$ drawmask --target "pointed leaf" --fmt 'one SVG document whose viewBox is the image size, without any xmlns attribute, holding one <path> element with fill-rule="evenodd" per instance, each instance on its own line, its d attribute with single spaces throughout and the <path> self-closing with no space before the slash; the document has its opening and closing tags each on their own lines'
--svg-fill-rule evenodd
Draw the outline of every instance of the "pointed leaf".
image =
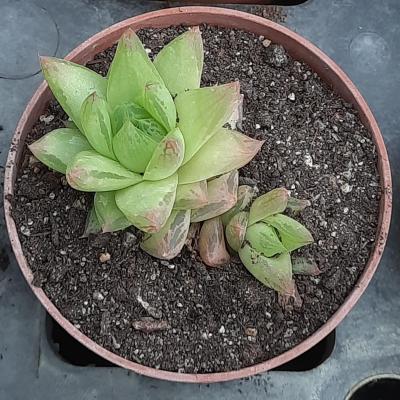
<svg viewBox="0 0 400 400">
<path fill-rule="evenodd" d="M 181 132 L 178 127 L 169 133 L 156 147 L 144 173 L 144 180 L 158 180 L 163 179 L 175 173 L 180 166 L 183 160 L 185 149 L 185 143 Z"/>
<path fill-rule="evenodd" d="M 118 160 L 122 165 L 130 170 L 138 173 L 142 173 L 145 171 L 154 151 L 157 147 L 157 143 L 148 135 L 134 126 L 131 122 L 127 121 L 113 139 L 113 144 L 114 152 Z"/>
<path fill-rule="evenodd" d="M 212 267 L 220 266 L 228 263 L 230 259 L 229 254 L 226 249 L 222 222 L 219 217 L 215 217 L 204 222 L 201 228 L 199 238 L 199 253 L 204 263 L 209 266 Z"/>
<path fill-rule="evenodd" d="M 228 120 L 233 111 L 237 106 L 240 94 L 238 81 L 227 84 L 218 86 L 206 87 L 198 89 L 194 89 L 179 93 L 175 99 L 176 110 L 178 115 L 178 127 L 182 130 L 186 145 L 184 164 L 188 162 L 197 152 Z"/>
<path fill-rule="evenodd" d="M 294 282 L 292 278 L 292 268 L 290 256 L 287 252 L 273 258 L 269 258 L 265 257 L 252 248 L 249 244 L 245 244 L 239 251 L 240 258 L 244 265 L 254 277 L 266 286 L 273 289 L 282 294 L 290 295 L 294 295 Z"/>
<path fill-rule="evenodd" d="M 78 130 L 69 128 L 58 128 L 46 134 L 35 142 L 28 146 L 30 150 L 38 160 L 50 168 L 62 173 L 66 173 L 68 163 L 73 159 L 75 155 L 82 151 L 91 149 L 89 142 L 87 140 Z"/>
<path fill-rule="evenodd" d="M 295 213 L 303 211 L 305 208 L 311 206 L 311 204 L 309 200 L 303 199 L 299 199 L 291 197 L 289 197 L 287 205 L 287 208 L 291 209 Z"/>
<path fill-rule="evenodd" d="M 82 105 L 81 114 L 81 123 L 83 132 L 91 145 L 98 153 L 115 160 L 112 143 L 112 130 L 108 107 L 106 101 L 94 92 L 86 98 Z"/>
<path fill-rule="evenodd" d="M 181 211 L 173 210 L 170 216 L 164 226 L 159 232 L 152 234 L 146 234 L 140 245 L 141 249 L 156 258 L 169 260 L 179 255 L 185 243 L 188 234 L 190 223 L 190 210 L 183 210 Z"/>
<path fill-rule="evenodd" d="M 146 83 L 145 89 L 143 106 L 152 116 L 155 120 L 161 124 L 168 132 L 176 127 L 176 118 L 177 120 L 175 105 L 171 95 L 166 87 L 164 83 L 154 82 Z"/>
<path fill-rule="evenodd" d="M 107 81 L 104 77 L 85 67 L 68 61 L 51 57 L 41 57 L 40 61 L 43 74 L 51 90 L 63 109 L 81 130 L 80 115 L 82 104 L 91 93 L 96 92 L 101 96 L 105 97 L 107 88 Z"/>
<path fill-rule="evenodd" d="M 132 123 L 139 129 L 147 134 L 154 140 L 158 143 L 159 142 L 160 142 L 167 133 L 167 132 L 158 122 L 153 119 L 149 118 L 150 119 L 143 119 L 133 120 Z"/>
<path fill-rule="evenodd" d="M 208 182 L 208 201 L 207 205 L 197 209 L 192 210 L 191 222 L 199 222 L 218 216 L 222 214 L 234 206 L 237 200 L 238 175 L 238 171 L 236 170 L 223 175 L 220 177 Z"/>
<path fill-rule="evenodd" d="M 89 237 L 90 234 L 97 234 L 101 232 L 101 225 L 98 219 L 94 206 L 92 206 L 88 214 L 86 219 L 84 232 L 81 237 L 83 238 L 85 237 Z"/>
<path fill-rule="evenodd" d="M 286 209 L 288 201 L 288 191 L 284 188 L 278 188 L 270 191 L 262 195 L 255 199 L 250 209 L 249 226 L 271 215 L 283 212 Z"/>
<path fill-rule="evenodd" d="M 129 186 L 134 185 L 142 180 L 141 176 L 124 168 L 117 162 L 101 155 L 94 151 L 82 151 L 76 155 L 68 165 L 66 173 L 67 180 L 71 187 L 78 190 L 92 192 L 109 191 L 121 189 Z"/>
<path fill-rule="evenodd" d="M 171 94 L 174 96 L 178 93 L 183 92 L 189 89 L 194 89 L 199 88 L 203 65 L 203 46 L 200 29 L 187 31 L 173 40 L 160 51 L 154 60 L 154 64 L 161 76 Z"/>
<path fill-rule="evenodd" d="M 208 198 L 207 181 L 201 181 L 190 184 L 182 185 L 178 185 L 176 193 L 176 197 L 174 207 L 174 209 L 181 210 L 185 210 L 196 209 L 205 206 L 208 202 Z"/>
<path fill-rule="evenodd" d="M 125 122 L 129 121 L 133 123 L 133 121 L 143 119 L 147 119 L 151 118 L 150 114 L 142 107 L 135 103 L 127 103 L 125 104 L 120 104 L 112 109 L 112 119 L 113 131 L 117 132 L 121 129 Z"/>
<path fill-rule="evenodd" d="M 303 275 L 316 276 L 322 273 L 321 272 L 321 271 L 318 267 L 314 259 L 305 257 L 293 257 L 292 260 L 292 269 L 294 274 L 299 274 Z"/>
<path fill-rule="evenodd" d="M 134 103 L 130 103 L 128 104 L 122 104 L 117 106 L 114 110 L 112 116 L 112 120 L 113 132 L 116 133 L 121 129 L 125 122 L 129 121 L 135 126 L 139 129 L 147 134 L 151 137 L 158 143 L 168 133 L 158 122 L 154 120 L 148 112 L 142 107 Z"/>
<path fill-rule="evenodd" d="M 232 217 L 241 211 L 245 210 L 251 202 L 252 199 L 255 194 L 255 190 L 253 187 L 246 185 L 242 185 L 238 187 L 237 200 L 236 204 L 229 210 L 222 215 L 221 214 L 221 219 L 225 227 L 228 224 Z"/>
<path fill-rule="evenodd" d="M 103 232 L 113 232 L 124 229 L 130 226 L 131 224 L 117 206 L 115 200 L 115 191 L 111 192 L 96 192 L 94 199 L 94 204 L 96 213 Z"/>
<path fill-rule="evenodd" d="M 301 224 L 297 221 L 285 215 L 281 214 L 278 214 L 267 217 L 263 221 L 272 226 L 277 230 L 280 236 L 282 242 L 286 249 L 290 252 L 301 247 L 306 245 L 312 243 L 314 240 L 310 232 Z"/>
<path fill-rule="evenodd" d="M 190 183 L 210 178 L 244 166 L 257 154 L 264 142 L 252 139 L 247 136 L 235 131 L 231 131 L 227 129 L 220 129 L 207 143 L 203 145 L 190 161 L 183 165 L 179 170 L 179 180 L 180 184 Z M 187 153 L 187 142 L 186 137 L 184 134 L 186 149 Z"/>
<path fill-rule="evenodd" d="M 158 181 L 144 181 L 136 185 L 117 192 L 115 198 L 117 205 L 132 224 L 141 230 L 150 233 L 154 233 L 160 231 L 170 216 L 175 199 L 177 183 L 177 175 L 175 174 L 165 179 Z"/>
<path fill-rule="evenodd" d="M 135 103 L 143 107 L 144 105 L 144 94 L 145 86 L 151 82 L 156 82 L 163 83 L 161 78 L 155 67 L 149 58 L 140 40 L 132 29 L 128 29 L 124 33 L 119 41 L 115 55 L 108 74 L 107 100 L 112 110 L 117 106 L 122 104 Z"/>
<path fill-rule="evenodd" d="M 283 253 L 288 251 L 281 242 L 279 238 L 275 229 L 262 222 L 260 222 L 255 224 L 248 227 L 245 238 L 249 243 L 253 249 L 267 257 L 271 257 L 277 254 Z"/>
<path fill-rule="evenodd" d="M 245 238 L 248 221 L 249 212 L 242 211 L 233 216 L 227 226 L 225 231 L 228 244 L 234 251 L 238 252 L 241 247 L 243 243 Z"/>
</svg>

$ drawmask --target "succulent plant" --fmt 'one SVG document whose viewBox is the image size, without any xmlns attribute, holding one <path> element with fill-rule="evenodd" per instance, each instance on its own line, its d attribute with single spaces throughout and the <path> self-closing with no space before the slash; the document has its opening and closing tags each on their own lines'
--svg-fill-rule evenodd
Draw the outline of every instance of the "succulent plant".
<svg viewBox="0 0 400 400">
<path fill-rule="evenodd" d="M 237 202 L 238 169 L 248 163 L 261 148 L 263 141 L 255 140 L 237 131 L 223 128 L 227 122 L 232 123 L 232 116 L 239 115 L 241 99 L 238 82 L 200 88 L 200 82 L 203 66 L 203 47 L 200 30 L 196 29 L 189 30 L 172 41 L 161 50 L 152 62 L 135 32 L 129 28 L 121 37 L 107 77 L 103 77 L 87 68 L 64 60 L 48 57 L 41 57 L 42 71 L 55 97 L 71 120 L 69 127 L 54 130 L 29 146 L 33 154 L 48 167 L 65 174 L 70 186 L 80 191 L 95 192 L 94 209 L 89 213 L 86 234 L 96 231 L 100 227 L 105 232 L 120 230 L 132 225 L 146 233 L 141 248 L 155 257 L 169 259 L 179 254 L 185 242 L 191 222 L 211 220 L 231 209 Z"/>
<path fill-rule="evenodd" d="M 291 252 L 314 241 L 310 232 L 299 222 L 283 213 L 288 208 L 297 213 L 311 204 L 307 201 L 289 197 L 289 192 L 284 188 L 277 188 L 255 199 L 252 204 L 249 211 L 245 210 L 246 206 L 241 205 L 235 209 L 236 213 L 228 212 L 231 218 L 221 217 L 226 223 L 225 233 L 227 241 L 231 249 L 237 252 L 243 264 L 255 278 L 265 285 L 275 290 L 282 295 L 295 297 L 296 291 L 293 274 L 318 275 L 320 272 L 315 262 L 304 257 L 291 257 Z"/>
</svg>

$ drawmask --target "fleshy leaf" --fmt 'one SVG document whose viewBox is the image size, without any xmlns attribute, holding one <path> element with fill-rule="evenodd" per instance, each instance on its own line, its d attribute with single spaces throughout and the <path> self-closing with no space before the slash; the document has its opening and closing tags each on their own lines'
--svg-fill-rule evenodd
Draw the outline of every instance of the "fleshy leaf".
<svg viewBox="0 0 400 400">
<path fill-rule="evenodd" d="M 248 221 L 249 212 L 243 211 L 233 216 L 230 220 L 225 230 L 227 241 L 229 245 L 234 251 L 238 252 L 241 247 L 243 243 L 245 238 Z"/>
<path fill-rule="evenodd" d="M 125 229 L 131 225 L 131 224 L 117 206 L 115 200 L 115 192 L 96 192 L 94 199 L 94 204 L 97 216 L 103 232 L 112 232 Z"/>
<path fill-rule="evenodd" d="M 144 173 L 144 180 L 158 180 L 163 179 L 175 173 L 181 164 L 183 160 L 185 149 L 185 143 L 181 132 L 179 128 L 175 128 L 157 145 L 149 162 Z"/>
<path fill-rule="evenodd" d="M 222 128 L 205 144 L 199 150 L 190 161 L 183 165 L 179 170 L 179 184 L 190 183 L 210 178 L 244 166 L 257 154 L 264 142 L 252 139 L 249 137 L 238 132 Z M 186 149 L 187 152 L 187 144 L 186 137 L 184 134 Z"/>
<path fill-rule="evenodd" d="M 275 229 L 262 222 L 259 222 L 248 227 L 245 238 L 254 249 L 258 252 L 262 254 L 267 257 L 271 257 L 277 254 L 283 253 L 288 251 L 281 242 L 279 238 Z"/>
<path fill-rule="evenodd" d="M 141 249 L 156 258 L 169 260 L 177 256 L 180 252 L 185 244 L 189 229 L 190 223 L 190 210 L 173 210 L 170 216 L 165 224 L 159 232 L 152 234 L 146 234 L 140 245 Z"/>
<path fill-rule="evenodd" d="M 199 238 L 199 244 L 198 242 L 200 256 L 205 264 L 212 267 L 220 266 L 229 262 L 230 258 L 229 254 L 226 249 L 222 222 L 219 217 L 215 217 L 204 222 L 201 228 Z"/>
<path fill-rule="evenodd" d="M 143 180 L 141 175 L 132 172 L 124 168 L 117 162 L 101 155 L 94 151 L 82 151 L 76 155 L 68 165 L 66 173 L 67 180 L 71 187 L 78 190 L 90 192 L 111 191 L 121 189 L 135 184 Z"/>
<path fill-rule="evenodd" d="M 128 29 L 124 33 L 119 41 L 116 52 L 108 74 L 107 100 L 113 111 L 116 106 L 133 102 L 143 107 L 144 105 L 144 94 L 145 86 L 151 82 L 156 82 L 163 83 L 161 78 L 155 67 L 149 58 L 140 40 L 132 29 Z"/>
<path fill-rule="evenodd" d="M 132 122 L 136 120 L 147 119 L 151 118 L 150 114 L 142 107 L 134 103 L 128 103 L 124 104 L 120 104 L 112 110 L 112 119 L 113 131 L 117 132 L 121 129 L 125 122 L 129 121 Z"/>
<path fill-rule="evenodd" d="M 159 142 L 165 136 L 167 132 L 158 122 L 154 120 L 148 112 L 142 107 L 134 103 L 127 104 L 122 104 L 116 107 L 115 108 L 112 115 L 112 120 L 113 132 L 116 133 L 121 129 L 125 122 L 129 121 L 135 126 L 139 129 L 147 134 L 151 137 L 157 142 Z"/>
<path fill-rule="evenodd" d="M 321 270 L 318 267 L 314 259 L 303 257 L 293 257 L 292 260 L 292 265 L 293 273 L 296 274 L 315 276 L 321 274 Z"/>
<path fill-rule="evenodd" d="M 51 90 L 63 109 L 79 128 L 81 131 L 80 115 L 82 104 L 87 97 L 93 92 L 97 92 L 99 96 L 106 97 L 107 81 L 104 77 L 85 67 L 68 61 L 51 57 L 41 57 L 40 61 L 43 74 Z"/>
<path fill-rule="evenodd" d="M 81 123 L 83 132 L 91 145 L 97 152 L 112 159 L 115 159 L 112 143 L 112 129 L 107 102 L 95 92 L 86 98 L 82 105 L 81 114 Z"/>
<path fill-rule="evenodd" d="M 148 135 L 134 126 L 131 122 L 127 121 L 116 135 L 114 136 L 113 143 L 114 152 L 118 160 L 122 165 L 130 170 L 138 173 L 142 173 L 145 171 L 154 151 L 157 147 L 157 143 Z"/>
<path fill-rule="evenodd" d="M 272 226 L 278 231 L 280 237 L 282 242 L 286 249 L 290 252 L 301 247 L 306 245 L 312 243 L 314 240 L 311 234 L 302 224 L 295 220 L 285 215 L 281 214 L 275 214 L 263 219 L 263 221 Z"/>
<path fill-rule="evenodd" d="M 175 99 L 176 110 L 178 115 L 178 127 L 182 130 L 186 145 L 184 164 L 188 162 L 198 151 L 228 120 L 233 111 L 237 106 L 240 95 L 238 82 L 233 82 L 228 84 L 189 90 L 178 94 Z"/>
<path fill-rule="evenodd" d="M 249 225 L 250 226 L 255 223 L 260 221 L 269 216 L 272 215 L 283 212 L 286 209 L 288 201 L 288 191 L 284 188 L 278 188 L 270 191 L 256 198 L 250 208 Z"/>
<path fill-rule="evenodd" d="M 78 130 L 70 128 L 60 128 L 52 131 L 43 136 L 32 144 L 28 146 L 30 150 L 38 160 L 50 168 L 62 173 L 66 173 L 68 163 L 73 159 L 75 155 L 82 151 L 91 149 L 91 147 L 87 140 Z"/>
<path fill-rule="evenodd" d="M 117 205 L 132 224 L 141 230 L 150 233 L 154 233 L 159 231 L 165 224 L 171 213 L 175 198 L 177 183 L 177 175 L 175 174 L 167 178 L 159 181 L 144 181 L 136 185 L 117 192 L 115 198 Z"/>
<path fill-rule="evenodd" d="M 200 29 L 185 32 L 173 40 L 160 51 L 154 60 L 154 64 L 161 76 L 171 94 L 174 96 L 178 93 L 191 89 L 199 88 L 203 65 L 203 46 Z"/>
<path fill-rule="evenodd" d="M 201 181 L 190 184 L 182 185 L 178 185 L 176 193 L 176 197 L 174 207 L 174 209 L 182 210 L 186 210 L 195 209 L 205 206 L 208 202 L 208 196 L 207 181 Z"/>
<path fill-rule="evenodd" d="M 164 84 L 165 83 L 151 82 L 146 84 L 144 95 L 144 101 L 143 106 L 152 116 L 155 120 L 161 124 L 168 132 L 176 127 L 176 118 L 177 120 L 175 105 L 171 95 Z"/>
<path fill-rule="evenodd" d="M 299 199 L 291 197 L 289 197 L 287 205 L 287 208 L 291 209 L 295 213 L 303 211 L 306 208 L 310 206 L 311 206 L 311 202 L 309 200 L 303 199 Z"/>
<path fill-rule="evenodd" d="M 225 227 L 228 224 L 232 217 L 241 211 L 245 210 L 251 202 L 253 197 L 255 194 L 255 190 L 253 187 L 246 185 L 242 185 L 238 187 L 237 200 L 236 204 L 229 210 L 222 215 L 221 214 L 221 219 Z"/>
<path fill-rule="evenodd" d="M 197 209 L 192 210 L 191 222 L 199 222 L 218 216 L 222 214 L 234 206 L 237 200 L 238 175 L 238 171 L 236 170 L 223 175 L 208 182 L 208 201 L 207 205 Z"/>
<path fill-rule="evenodd" d="M 253 276 L 263 284 L 268 287 L 273 289 L 282 294 L 293 296 L 295 289 L 294 282 L 292 278 L 292 267 L 289 253 L 284 253 L 276 257 L 270 258 L 266 257 L 259 253 L 246 243 L 239 251 L 239 256 L 244 265 Z"/>
<path fill-rule="evenodd" d="M 88 214 L 86 219 L 84 232 L 81 237 L 83 238 L 85 237 L 89 237 L 90 234 L 97 234 L 101 232 L 101 225 L 98 219 L 95 209 L 94 205 L 93 205 L 90 210 Z"/>
</svg>

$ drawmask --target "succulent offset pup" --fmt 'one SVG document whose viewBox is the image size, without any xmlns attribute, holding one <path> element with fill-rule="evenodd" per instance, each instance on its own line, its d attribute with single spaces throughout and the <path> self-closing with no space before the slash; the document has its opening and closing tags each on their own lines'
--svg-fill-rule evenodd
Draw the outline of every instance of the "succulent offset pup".
<svg viewBox="0 0 400 400">
<path fill-rule="evenodd" d="M 226 238 L 231 249 L 237 252 L 243 264 L 255 278 L 265 285 L 275 290 L 283 296 L 296 297 L 296 287 L 292 277 L 293 273 L 309 275 L 318 275 L 320 271 L 314 261 L 303 257 L 291 257 L 291 252 L 314 241 L 312 235 L 304 226 L 294 219 L 282 213 L 288 208 L 297 213 L 311 204 L 306 200 L 301 200 L 289 197 L 289 192 L 284 188 L 277 188 L 255 199 L 251 206 L 249 211 L 243 211 L 251 201 L 251 196 L 242 195 L 243 202 L 238 202 L 235 207 L 219 218 L 226 224 Z"/>
<path fill-rule="evenodd" d="M 301 209 L 304 204 L 289 197 L 286 189 L 277 189 L 258 198 L 252 204 L 249 212 L 245 211 L 255 194 L 250 186 L 238 186 L 238 170 L 252 160 L 265 142 L 252 139 L 237 131 L 223 127 L 228 123 L 232 126 L 241 113 L 241 98 L 238 82 L 199 88 L 203 66 L 203 47 L 200 30 L 193 28 L 176 38 L 163 48 L 152 62 L 135 32 L 129 29 L 122 35 L 106 78 L 80 65 L 64 60 L 47 57 L 41 57 L 42 71 L 54 95 L 69 117 L 68 127 L 54 130 L 29 146 L 33 154 L 48 167 L 65 174 L 70 186 L 79 191 L 95 192 L 94 205 L 88 215 L 85 233 L 110 232 L 124 229 L 132 225 L 144 232 L 141 248 L 152 256 L 163 259 L 170 259 L 177 256 L 202 222 L 199 238 L 199 254 L 208 266 L 223 265 L 229 261 L 230 255 L 225 245 L 225 235 L 231 249 L 237 252 L 247 269 L 261 282 L 283 294 L 292 296 L 295 288 L 291 272 L 298 265 L 298 270 L 308 273 L 311 267 L 306 259 L 292 264 L 290 252 L 301 246 L 312 242 L 312 236 L 302 225 L 281 213 L 288 207 Z"/>
</svg>

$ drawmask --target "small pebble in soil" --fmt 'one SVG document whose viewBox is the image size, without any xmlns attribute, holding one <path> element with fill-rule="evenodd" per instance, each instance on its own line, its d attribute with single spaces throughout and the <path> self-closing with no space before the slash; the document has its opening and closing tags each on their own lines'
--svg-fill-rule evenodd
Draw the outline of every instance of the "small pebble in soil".
<svg viewBox="0 0 400 400">
<path fill-rule="evenodd" d="M 247 327 L 245 330 L 246 337 L 247 336 L 253 337 L 257 336 L 257 329 L 252 327 Z"/>
<path fill-rule="evenodd" d="M 109 261 L 111 258 L 111 257 L 110 253 L 106 252 L 105 253 L 101 253 L 99 259 L 101 263 L 105 263 Z"/>
</svg>

